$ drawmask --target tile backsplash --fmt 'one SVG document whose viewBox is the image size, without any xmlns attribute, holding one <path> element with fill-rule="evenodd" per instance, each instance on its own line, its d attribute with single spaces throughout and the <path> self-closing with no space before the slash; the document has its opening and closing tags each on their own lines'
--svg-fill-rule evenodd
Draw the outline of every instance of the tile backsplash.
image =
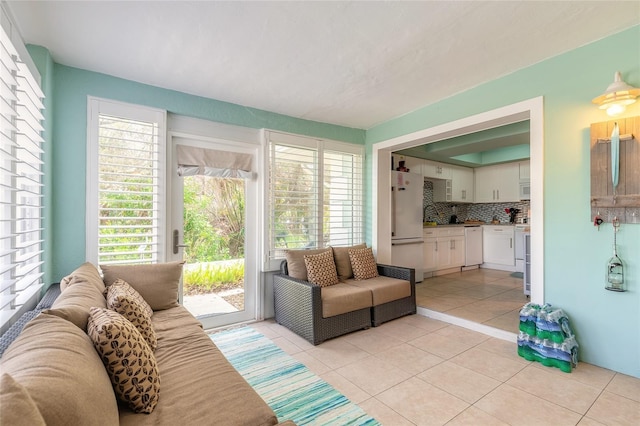
<svg viewBox="0 0 640 426">
<path fill-rule="evenodd" d="M 526 218 L 530 207 L 530 200 L 508 203 L 494 203 L 464 204 L 441 202 L 433 203 L 433 182 L 425 179 L 423 191 L 423 202 L 424 220 L 434 220 L 439 224 L 445 224 L 449 223 L 450 217 L 454 214 L 453 207 L 456 206 L 456 211 L 457 219 L 460 223 L 466 220 L 479 220 L 490 223 L 494 216 L 501 222 L 509 222 L 510 215 L 505 212 L 505 209 L 513 208 L 521 210 L 516 217 L 516 222 L 520 222 L 520 218 Z"/>
</svg>

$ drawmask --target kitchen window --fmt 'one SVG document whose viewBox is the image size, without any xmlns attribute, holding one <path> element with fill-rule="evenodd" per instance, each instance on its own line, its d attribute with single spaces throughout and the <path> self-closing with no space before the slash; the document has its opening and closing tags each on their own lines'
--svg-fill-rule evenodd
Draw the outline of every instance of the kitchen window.
<svg viewBox="0 0 640 426">
<path fill-rule="evenodd" d="M 269 231 L 267 260 L 271 269 L 277 269 L 286 249 L 320 248 L 330 246 L 347 246 L 360 243 L 364 241 L 363 218 L 363 164 L 364 152 L 362 146 L 351 144 L 268 131 L 266 135 L 269 152 L 268 158 L 269 164 L 269 215 L 268 219 Z"/>
</svg>

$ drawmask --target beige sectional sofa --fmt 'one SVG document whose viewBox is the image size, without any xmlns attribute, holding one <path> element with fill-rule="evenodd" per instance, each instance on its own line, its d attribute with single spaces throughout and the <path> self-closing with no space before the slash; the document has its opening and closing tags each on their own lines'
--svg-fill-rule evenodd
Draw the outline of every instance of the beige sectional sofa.
<svg viewBox="0 0 640 426">
<path fill-rule="evenodd" d="M 62 291 L 52 307 L 30 321 L 0 359 L 2 398 L 2 424 L 93 425 L 139 425 L 154 424 L 189 425 L 202 424 L 247 425 L 272 425 L 278 423 L 276 415 L 226 359 L 203 330 L 199 322 L 177 302 L 178 284 L 182 265 L 178 263 L 104 268 L 104 282 L 93 264 L 85 263 L 61 282 Z M 116 397 L 110 376 L 87 331 L 91 309 L 106 308 L 105 283 L 110 284 L 118 277 L 126 281 L 144 297 L 153 309 L 151 321 L 158 345 L 153 353 L 159 376 L 159 398 L 151 413 L 136 413 Z M 138 368 L 130 365 L 125 368 Z"/>
<path fill-rule="evenodd" d="M 309 250 L 288 250 L 282 263 L 280 273 L 274 276 L 274 301 L 276 322 L 288 328 L 315 345 L 319 344 L 326 340 L 354 331 L 380 325 L 385 322 L 402 316 L 416 313 L 415 277 L 415 269 L 376 264 L 372 252 L 362 244 L 356 246 Z M 332 253 L 332 261 L 315 262 L 326 252 Z M 364 272 L 360 278 L 353 268 L 361 268 Z M 362 254 L 362 260 L 353 254 Z M 314 277 L 309 277 L 310 271 Z"/>
</svg>

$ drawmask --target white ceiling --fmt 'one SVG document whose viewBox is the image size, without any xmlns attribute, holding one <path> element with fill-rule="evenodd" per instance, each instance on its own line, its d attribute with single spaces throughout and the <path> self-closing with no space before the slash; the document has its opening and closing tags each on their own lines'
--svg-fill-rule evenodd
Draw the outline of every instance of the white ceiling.
<svg viewBox="0 0 640 426">
<path fill-rule="evenodd" d="M 153 1 L 135 2 L 99 1 L 8 1 L 9 7 L 26 42 L 48 48 L 55 62 L 161 87 L 306 119 L 365 129 L 467 89 L 640 23 L 640 1 L 532 1 L 312 2 L 186 2 Z"/>
</svg>

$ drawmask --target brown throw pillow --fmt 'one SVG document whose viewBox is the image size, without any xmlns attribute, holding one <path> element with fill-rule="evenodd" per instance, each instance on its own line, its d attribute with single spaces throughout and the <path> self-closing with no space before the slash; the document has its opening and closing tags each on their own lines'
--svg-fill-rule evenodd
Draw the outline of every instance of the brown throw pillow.
<svg viewBox="0 0 640 426">
<path fill-rule="evenodd" d="M 339 282 L 333 257 L 332 251 L 328 251 L 317 254 L 304 256 L 304 260 L 306 265 L 308 280 L 311 283 L 319 285 L 321 287 L 325 287 L 336 284 Z"/>
<path fill-rule="evenodd" d="M 100 265 L 104 275 L 104 283 L 108 286 L 118 279 L 122 279 L 131 285 L 144 299 L 154 311 L 157 311 L 179 306 L 178 301 L 178 291 L 184 261 L 176 262 L 149 264 L 121 265 Z"/>
<path fill-rule="evenodd" d="M 125 281 L 118 279 L 111 285 L 107 289 L 106 299 L 108 308 L 117 312 L 126 318 L 135 326 L 145 339 L 152 351 L 155 351 L 157 344 L 157 337 L 154 330 L 151 319 L 153 311 L 140 294 Z"/>
<path fill-rule="evenodd" d="M 102 308 L 91 308 L 87 331 L 93 342 L 95 347 L 103 362 L 109 375 L 117 397 L 129 405 L 131 409 L 137 413 L 151 413 L 157 404 L 159 398 L 160 382 L 159 373 L 154 355 L 142 336 L 134 326 L 125 318 L 116 312 Z"/>
<path fill-rule="evenodd" d="M 340 281 L 344 281 L 348 279 L 353 277 L 353 272 L 350 259 L 348 254 L 349 250 L 354 249 L 359 249 L 366 248 L 366 244 L 362 244 L 356 245 L 349 247 L 332 247 L 338 277 Z"/>
<path fill-rule="evenodd" d="M 367 248 L 363 249 L 355 249 L 349 250 L 349 256 L 350 258 L 355 280 L 363 280 L 378 277 L 377 265 L 371 248 Z"/>
<path fill-rule="evenodd" d="M 0 378 L 0 424 L 11 425 L 46 425 L 46 424 L 35 403 L 25 388 L 17 382 L 8 374 L 5 373 Z"/>
</svg>

